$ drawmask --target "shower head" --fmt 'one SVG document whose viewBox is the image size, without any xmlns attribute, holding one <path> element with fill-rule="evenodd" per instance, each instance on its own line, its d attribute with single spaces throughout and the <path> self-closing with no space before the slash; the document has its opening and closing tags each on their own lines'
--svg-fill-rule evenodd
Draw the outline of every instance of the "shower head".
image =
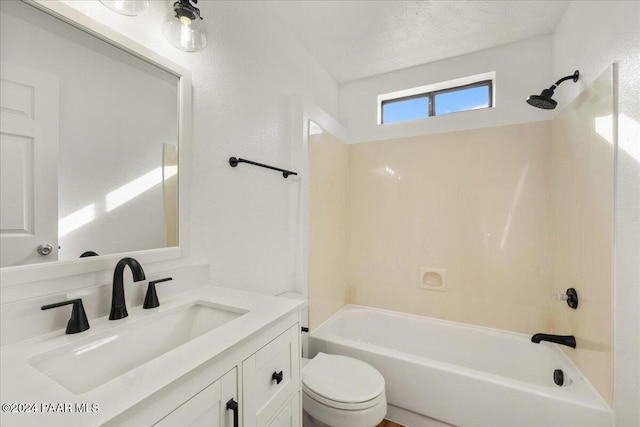
<svg viewBox="0 0 640 427">
<path fill-rule="evenodd" d="M 544 89 L 540 95 L 532 95 L 527 98 L 526 102 L 531 105 L 537 108 L 546 109 L 553 109 L 557 106 L 557 102 L 551 98 L 553 97 L 554 91 L 550 89 Z"/>
<path fill-rule="evenodd" d="M 548 110 L 553 109 L 557 106 L 557 102 L 552 99 L 554 92 L 558 85 L 567 80 L 571 79 L 575 82 L 577 82 L 579 77 L 579 72 L 580 71 L 576 70 L 573 75 L 567 76 L 559 80 L 553 85 L 548 89 L 543 90 L 540 95 L 532 95 L 527 98 L 526 102 L 534 107 Z"/>
</svg>

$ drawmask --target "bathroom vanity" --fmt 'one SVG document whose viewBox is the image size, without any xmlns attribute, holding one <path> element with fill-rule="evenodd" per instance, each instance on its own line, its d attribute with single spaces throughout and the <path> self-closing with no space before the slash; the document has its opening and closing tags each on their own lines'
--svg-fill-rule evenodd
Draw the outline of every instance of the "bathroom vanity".
<svg viewBox="0 0 640 427">
<path fill-rule="evenodd" d="M 103 318 L 92 320 L 90 329 L 82 333 L 70 335 L 61 330 L 4 347 L 1 351 L 1 393 L 4 406 L 0 421 L 3 426 L 24 425 L 179 425 L 206 424 L 224 426 L 301 426 L 300 371 L 300 339 L 299 312 L 302 302 L 260 294 L 208 286 L 169 298 L 158 308 L 147 310 L 138 307 L 130 309 L 128 318 L 113 321 Z"/>
</svg>

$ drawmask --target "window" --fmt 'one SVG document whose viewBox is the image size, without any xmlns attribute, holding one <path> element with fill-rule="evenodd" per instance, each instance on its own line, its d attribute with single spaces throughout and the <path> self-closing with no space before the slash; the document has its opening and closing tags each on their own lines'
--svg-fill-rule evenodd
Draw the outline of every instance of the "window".
<svg viewBox="0 0 640 427">
<path fill-rule="evenodd" d="M 433 94 L 434 115 L 438 115 L 491 107 L 491 81 L 486 81 L 477 84 L 440 91 Z"/>
<path fill-rule="evenodd" d="M 379 106 L 379 124 L 385 124 L 418 119 L 452 113 L 493 107 L 493 90 L 494 72 L 441 83 L 378 96 Z"/>
<path fill-rule="evenodd" d="M 423 95 L 419 95 L 392 100 L 383 101 L 382 105 L 383 123 L 390 123 L 409 120 L 413 120 L 428 117 L 431 103 L 429 97 Z"/>
</svg>

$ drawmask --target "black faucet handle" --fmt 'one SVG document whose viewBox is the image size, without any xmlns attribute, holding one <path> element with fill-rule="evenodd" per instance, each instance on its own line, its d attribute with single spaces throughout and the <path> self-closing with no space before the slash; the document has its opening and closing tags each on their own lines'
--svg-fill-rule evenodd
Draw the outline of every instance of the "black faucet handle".
<svg viewBox="0 0 640 427">
<path fill-rule="evenodd" d="M 171 276 L 166 278 L 160 279 L 148 282 L 148 287 L 143 306 L 144 309 L 149 309 L 158 307 L 160 304 L 157 295 L 155 284 L 171 280 L 173 280 Z"/>
<path fill-rule="evenodd" d="M 70 319 L 68 322 L 66 330 L 66 334 L 74 334 L 88 330 L 90 327 L 83 305 L 81 298 L 61 302 L 42 306 L 40 310 L 46 310 L 72 304 L 72 310 Z"/>
</svg>

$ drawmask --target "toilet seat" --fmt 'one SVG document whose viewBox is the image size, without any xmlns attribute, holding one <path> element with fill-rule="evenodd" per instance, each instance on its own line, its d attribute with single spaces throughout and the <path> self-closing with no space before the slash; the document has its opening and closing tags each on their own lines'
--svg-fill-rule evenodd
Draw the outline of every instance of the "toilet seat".
<svg viewBox="0 0 640 427">
<path fill-rule="evenodd" d="M 305 395 L 310 398 L 325 406 L 336 409 L 350 411 L 365 410 L 374 407 L 382 402 L 387 400 L 383 392 L 375 398 L 369 401 L 354 403 L 346 403 L 333 400 L 327 398 L 317 394 L 303 384 L 302 388 Z"/>
<path fill-rule="evenodd" d="M 375 368 L 357 359 L 338 355 L 331 355 L 319 352 L 317 356 L 307 363 L 302 370 L 302 384 L 303 392 L 316 401 L 331 408 L 346 410 L 362 410 L 378 405 L 384 400 L 386 403 L 384 378 Z"/>
</svg>

